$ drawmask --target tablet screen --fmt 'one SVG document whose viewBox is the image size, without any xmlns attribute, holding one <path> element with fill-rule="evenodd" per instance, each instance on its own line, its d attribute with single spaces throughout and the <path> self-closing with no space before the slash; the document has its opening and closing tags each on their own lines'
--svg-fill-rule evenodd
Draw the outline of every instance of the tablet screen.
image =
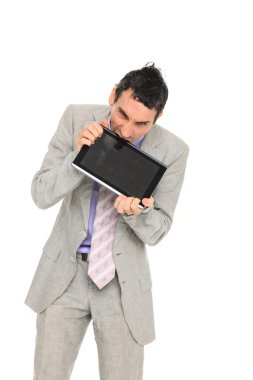
<svg viewBox="0 0 253 380">
<path fill-rule="evenodd" d="M 129 196 L 137 197 L 141 199 L 145 197 L 150 197 L 159 181 L 166 170 L 166 166 L 160 162 L 134 146 L 134 145 L 123 139 L 107 128 L 104 128 L 104 132 L 101 137 L 96 140 L 95 144 L 90 147 L 84 145 L 73 162 L 74 166 L 86 173 L 108 185 L 119 193 Z"/>
</svg>

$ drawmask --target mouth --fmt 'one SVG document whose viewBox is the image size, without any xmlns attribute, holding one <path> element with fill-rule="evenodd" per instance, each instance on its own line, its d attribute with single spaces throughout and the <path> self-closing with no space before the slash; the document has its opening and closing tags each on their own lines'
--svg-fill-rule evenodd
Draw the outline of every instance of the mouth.
<svg viewBox="0 0 253 380">
<path fill-rule="evenodd" d="M 115 134 L 117 135 L 121 138 L 129 142 L 131 142 L 131 140 L 125 138 L 118 133 Z"/>
</svg>

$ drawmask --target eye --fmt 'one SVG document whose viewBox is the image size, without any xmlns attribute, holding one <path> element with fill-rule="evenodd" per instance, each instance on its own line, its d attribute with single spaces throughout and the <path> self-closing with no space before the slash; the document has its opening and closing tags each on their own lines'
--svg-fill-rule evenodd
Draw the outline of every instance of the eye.
<svg viewBox="0 0 253 380">
<path fill-rule="evenodd" d="M 149 124 L 146 122 L 136 122 L 136 125 L 139 126 L 146 126 Z"/>
<path fill-rule="evenodd" d="M 120 115 L 125 119 L 127 119 L 127 117 L 125 113 L 120 109 L 118 110 Z"/>
</svg>

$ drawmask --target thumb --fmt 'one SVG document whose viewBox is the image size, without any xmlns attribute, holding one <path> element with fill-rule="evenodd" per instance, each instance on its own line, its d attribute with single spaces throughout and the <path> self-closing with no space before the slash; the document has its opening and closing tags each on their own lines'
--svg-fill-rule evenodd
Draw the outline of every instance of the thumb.
<svg viewBox="0 0 253 380">
<path fill-rule="evenodd" d="M 143 206 L 150 207 L 152 206 L 154 202 L 154 198 L 152 197 L 148 198 L 144 198 L 142 199 L 142 203 L 145 205 Z"/>
<path fill-rule="evenodd" d="M 101 123 L 104 127 L 109 128 L 109 125 L 106 119 L 103 119 L 101 122 Z"/>
</svg>

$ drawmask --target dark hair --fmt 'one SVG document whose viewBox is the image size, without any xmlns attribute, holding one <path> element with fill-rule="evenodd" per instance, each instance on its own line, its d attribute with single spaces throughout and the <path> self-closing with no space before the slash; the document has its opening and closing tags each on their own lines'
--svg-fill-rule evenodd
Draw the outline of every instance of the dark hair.
<svg viewBox="0 0 253 380">
<path fill-rule="evenodd" d="M 156 121 L 159 115 L 164 108 L 168 97 L 168 89 L 166 84 L 162 76 L 160 69 L 156 68 L 154 63 L 151 62 L 146 64 L 142 69 L 136 70 L 131 71 L 124 76 L 116 86 L 115 98 L 114 102 L 116 102 L 124 90 L 125 91 L 129 89 L 133 90 L 133 95 L 134 99 L 144 104 L 149 109 L 155 108 L 157 112 L 155 118 L 154 122 Z"/>
</svg>

